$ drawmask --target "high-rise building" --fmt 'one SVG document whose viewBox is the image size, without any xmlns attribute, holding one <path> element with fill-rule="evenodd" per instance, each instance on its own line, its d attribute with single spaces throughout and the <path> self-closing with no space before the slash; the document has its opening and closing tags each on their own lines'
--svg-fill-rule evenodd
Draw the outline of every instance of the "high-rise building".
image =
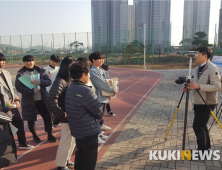
<svg viewBox="0 0 222 170">
<path fill-rule="evenodd" d="M 171 33 L 171 0 L 135 0 L 135 16 L 136 38 L 139 42 L 143 42 L 144 40 L 144 24 L 146 24 L 146 44 L 151 46 L 153 42 L 155 48 L 160 46 L 162 50 L 167 47 L 168 44 L 170 47 Z"/>
<path fill-rule="evenodd" d="M 135 39 L 135 6 L 134 4 L 132 5 L 128 5 L 128 43 L 130 43 L 134 41 Z"/>
<path fill-rule="evenodd" d="M 208 36 L 209 34 L 209 27 L 210 9 L 210 0 L 184 0 L 184 15 L 183 22 L 184 30 L 183 28 L 184 35 L 184 39 L 191 38 L 192 40 L 195 36 L 195 33 L 198 32 L 205 32 Z"/>
<path fill-rule="evenodd" d="M 219 27 L 218 40 L 218 46 L 221 50 L 222 48 L 222 0 L 221 1 L 221 5 L 219 17 Z"/>
<path fill-rule="evenodd" d="M 99 50 L 99 48 L 107 48 L 111 49 L 111 46 L 116 47 L 122 48 L 123 44 L 128 42 L 127 34 L 128 32 L 128 0 L 114 0 L 116 1 L 110 0 L 91 0 L 92 26 L 92 39 L 93 49 L 95 50 Z"/>
</svg>

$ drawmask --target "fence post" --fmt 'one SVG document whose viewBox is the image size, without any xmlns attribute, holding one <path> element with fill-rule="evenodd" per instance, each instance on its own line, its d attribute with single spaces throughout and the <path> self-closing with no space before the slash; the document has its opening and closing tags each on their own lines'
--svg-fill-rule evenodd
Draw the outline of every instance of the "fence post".
<svg viewBox="0 0 222 170">
<path fill-rule="evenodd" d="M 10 37 L 10 47 L 9 45 L 10 49 L 9 52 L 10 50 L 10 62 L 12 65 L 12 49 L 11 45 L 12 47 L 11 40 L 11 34 Z"/>
<path fill-rule="evenodd" d="M 126 64 L 126 31 L 125 29 L 125 33 L 124 46 L 124 64 Z"/>
<path fill-rule="evenodd" d="M 112 33 L 112 39 L 111 43 L 112 53 L 112 66 L 113 64 L 113 30 Z"/>
<path fill-rule="evenodd" d="M 77 43 L 75 47 L 76 49 L 75 48 L 76 55 L 76 60 L 77 58 Z M 76 37 L 76 31 L 75 34 L 75 42 L 77 42 Z"/>
<path fill-rule="evenodd" d="M 31 43 L 32 55 L 33 57 L 33 53 L 32 44 L 32 34 L 31 37 Z"/>
<path fill-rule="evenodd" d="M 169 30 L 170 30 L 168 26 L 168 32 L 167 45 L 167 58 L 168 60 L 169 50 Z"/>
<path fill-rule="evenodd" d="M 20 56 L 22 60 L 22 38 L 20 34 L 20 42 L 21 46 L 20 51 Z M 31 48 L 30 51 L 31 53 Z"/>
<path fill-rule="evenodd" d="M 99 29 L 99 52 L 101 52 L 101 34 Z"/>
<path fill-rule="evenodd" d="M 184 25 L 183 28 L 183 33 L 182 46 L 182 58 L 183 60 L 184 47 Z"/>
<path fill-rule="evenodd" d="M 153 64 L 153 60 L 154 48 L 154 27 L 153 29 L 152 42 L 152 62 Z"/>
<path fill-rule="evenodd" d="M 41 56 L 43 63 L 44 65 L 45 63 L 44 62 L 43 49 L 43 37 L 41 33 L 41 35 L 42 47 L 42 52 Z"/>
<path fill-rule="evenodd" d="M 65 33 L 63 33 L 64 41 L 64 45 L 63 50 L 64 56 L 65 58 Z"/>
<path fill-rule="evenodd" d="M 54 35 L 52 33 L 53 45 L 53 54 L 55 54 L 54 47 Z"/>
<path fill-rule="evenodd" d="M 139 44 L 140 34 L 140 30 L 139 28 L 139 32 L 138 43 L 138 66 L 140 62 L 139 51 Z"/>
<path fill-rule="evenodd" d="M 88 59 L 89 57 L 89 44 L 88 31 L 87 33 L 87 47 Z"/>
<path fill-rule="evenodd" d="M 2 43 L 1 40 L 1 35 L 0 38 L 1 51 L 3 53 Z"/>
</svg>

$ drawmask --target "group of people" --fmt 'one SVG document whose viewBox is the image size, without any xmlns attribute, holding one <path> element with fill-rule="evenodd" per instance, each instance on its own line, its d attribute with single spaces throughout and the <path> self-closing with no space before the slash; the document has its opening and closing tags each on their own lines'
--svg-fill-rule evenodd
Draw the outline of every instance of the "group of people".
<svg viewBox="0 0 222 170">
<path fill-rule="evenodd" d="M 95 52 L 89 55 L 89 59 L 81 57 L 76 60 L 71 56 L 68 56 L 63 59 L 56 55 L 52 55 L 48 66 L 41 68 L 35 65 L 35 61 L 33 56 L 27 55 L 23 57 L 24 66 L 17 72 L 15 83 L 15 87 L 13 86 L 10 73 L 4 69 L 6 57 L 0 52 L 0 135 L 7 135 L 8 138 L 0 139 L 0 168 L 2 168 L 16 162 L 17 157 L 15 143 L 9 122 L 18 129 L 17 133 L 19 145 L 19 149 L 32 149 L 34 146 L 28 144 L 26 140 L 23 120 L 27 121 L 29 130 L 32 134 L 34 142 L 41 143 L 41 140 L 36 131 L 35 123 L 37 120 L 37 114 L 40 114 L 44 122 L 45 131 L 48 135 L 47 139 L 51 142 L 56 142 L 59 140 L 52 135 L 53 123 L 57 126 L 61 126 L 61 134 L 60 143 L 57 151 L 55 164 L 58 166 L 57 170 L 68 170 L 75 167 L 75 170 L 91 170 L 95 169 L 97 157 L 98 143 L 105 143 L 108 138 L 102 130 L 108 130 L 112 129 L 104 124 L 104 114 L 106 107 L 109 116 L 115 116 L 111 110 L 109 102 L 112 96 L 114 96 L 118 93 L 106 83 L 106 79 L 109 79 L 108 66 L 104 64 L 105 55 L 100 52 Z M 31 84 L 34 85 L 34 88 L 27 87 L 21 78 L 25 75 L 31 78 L 34 74 L 36 79 L 31 79 Z M 76 144 L 75 164 L 70 160 L 74 150 Z M 109 96 L 103 96 L 102 91 L 112 94 Z M 21 105 L 22 117 L 19 112 L 20 105 Z M 18 97 L 17 92 L 21 93 L 21 99 Z M 60 67 L 56 66 L 61 62 Z M 8 145 L 11 148 L 8 150 Z"/>
</svg>

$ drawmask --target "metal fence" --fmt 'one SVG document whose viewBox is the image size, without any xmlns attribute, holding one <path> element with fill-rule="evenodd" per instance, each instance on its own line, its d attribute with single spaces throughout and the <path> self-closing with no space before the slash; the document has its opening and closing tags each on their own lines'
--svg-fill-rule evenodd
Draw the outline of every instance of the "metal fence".
<svg viewBox="0 0 222 170">
<path fill-rule="evenodd" d="M 143 28 L 135 30 L 105 31 L 107 32 L 100 31 L 92 33 L 92 32 L 65 33 L 61 34 L 50 34 L 30 35 L 0 36 L 0 50 L 7 58 L 7 62 L 10 64 L 22 64 L 22 57 L 25 55 L 33 55 L 38 64 L 48 64 L 50 56 L 54 53 L 63 57 L 70 55 L 76 58 L 81 57 L 88 57 L 90 53 L 97 51 L 103 52 L 106 56 L 105 62 L 111 65 L 144 65 L 144 39 L 146 43 L 146 51 L 145 62 L 148 64 L 168 64 L 172 63 L 181 64 L 185 64 L 189 61 L 183 56 L 187 51 L 194 50 L 201 44 L 192 44 L 195 39 L 185 38 L 187 28 L 183 27 L 175 27 L 171 28 L 160 28 L 150 29 L 148 28 L 144 30 Z M 214 55 L 222 55 L 222 49 L 219 49 L 217 44 L 221 44 L 217 39 L 218 35 L 217 26 L 213 29 L 209 30 L 209 34 L 215 38 L 210 39 L 206 37 L 202 40 L 207 40 L 212 43 L 209 46 L 213 47 Z M 203 32 L 201 29 L 199 32 Z"/>
</svg>

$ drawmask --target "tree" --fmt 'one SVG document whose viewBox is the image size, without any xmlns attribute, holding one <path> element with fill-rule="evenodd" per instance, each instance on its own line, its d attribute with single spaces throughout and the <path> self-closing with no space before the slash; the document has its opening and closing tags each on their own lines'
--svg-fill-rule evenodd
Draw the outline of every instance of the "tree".
<svg viewBox="0 0 222 170">
<path fill-rule="evenodd" d="M 191 47 L 193 40 L 194 39 L 188 38 L 183 40 L 178 44 L 183 45 L 184 45 L 185 48 L 183 49 L 187 50 Z"/>
<path fill-rule="evenodd" d="M 197 45 L 197 47 L 204 46 L 210 46 L 212 45 L 207 42 L 209 41 L 205 39 L 207 36 L 208 35 L 204 32 L 196 32 L 195 35 L 194 39 L 192 43 L 193 45 Z"/>
<path fill-rule="evenodd" d="M 130 59 L 133 55 L 133 54 L 137 53 L 138 49 L 137 51 L 138 46 L 137 48 L 130 43 L 130 44 L 125 47 L 127 48 L 123 48 L 124 52 L 123 51 L 124 57 L 125 57 L 129 59 L 129 65 L 130 63 Z"/>
<path fill-rule="evenodd" d="M 69 44 L 68 54 L 69 53 L 70 54 L 72 50 L 73 46 L 76 50 L 77 51 L 81 52 L 81 50 L 82 52 L 81 47 L 84 47 L 83 43 L 76 41 L 75 41 Z"/>
</svg>

